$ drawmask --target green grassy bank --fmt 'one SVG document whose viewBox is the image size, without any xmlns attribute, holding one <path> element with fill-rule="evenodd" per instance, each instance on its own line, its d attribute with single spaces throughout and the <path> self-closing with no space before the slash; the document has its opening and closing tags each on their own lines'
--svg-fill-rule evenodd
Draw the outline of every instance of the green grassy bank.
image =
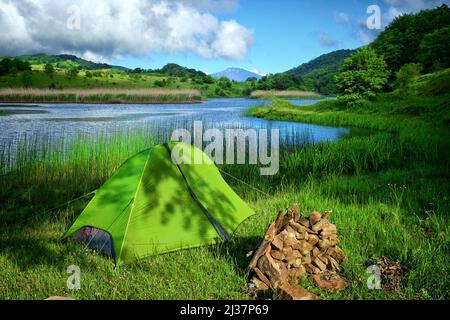
<svg viewBox="0 0 450 320">
<path fill-rule="evenodd" d="M 255 210 L 257 215 L 244 222 L 229 243 L 157 256 L 113 270 L 112 261 L 89 252 L 71 241 L 61 241 L 62 235 L 87 204 L 90 197 L 77 198 L 99 187 L 126 158 L 152 145 L 150 133 L 143 131 L 128 131 L 94 140 L 81 137 L 68 147 L 63 140 L 52 144 L 43 137 L 33 137 L 20 143 L 16 158 L 3 149 L 0 156 L 0 299 L 43 299 L 52 295 L 69 295 L 79 299 L 250 299 L 245 289 L 247 277 L 245 254 L 256 246 L 267 226 L 275 217 L 278 210 L 299 202 L 302 212 L 334 210 L 330 220 L 337 225 L 347 259 L 343 265 L 343 274 L 350 282 L 349 288 L 339 293 L 329 294 L 314 288 L 306 278 L 301 283 L 325 299 L 448 299 L 450 283 L 449 254 L 449 166 L 450 134 L 448 128 L 449 111 L 448 94 L 418 95 L 402 98 L 394 93 L 383 96 L 358 108 L 347 109 L 332 99 L 309 106 L 293 106 L 280 101 L 267 107 L 250 110 L 250 114 L 271 119 L 308 122 L 326 125 L 359 127 L 373 129 L 372 134 L 352 137 L 333 142 L 307 146 L 299 149 L 285 148 L 281 150 L 280 173 L 271 177 L 260 177 L 257 166 L 225 165 L 222 169 L 267 193 L 263 195 L 232 179 L 227 181 Z M 399 286 L 394 289 L 369 290 L 365 284 L 369 276 L 366 268 L 383 255 L 399 261 L 408 269 Z M 81 291 L 67 290 L 67 267 L 74 264 L 81 267 Z"/>
</svg>

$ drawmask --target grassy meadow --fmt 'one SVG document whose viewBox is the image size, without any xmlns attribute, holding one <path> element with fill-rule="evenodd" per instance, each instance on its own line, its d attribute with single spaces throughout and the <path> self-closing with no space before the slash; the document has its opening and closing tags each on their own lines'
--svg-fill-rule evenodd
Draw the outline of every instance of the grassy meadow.
<svg viewBox="0 0 450 320">
<path fill-rule="evenodd" d="M 314 105 L 300 107 L 278 100 L 267 106 L 249 110 L 250 115 L 272 119 L 308 122 L 326 125 L 366 128 L 371 130 L 371 134 L 294 149 L 286 146 L 281 152 L 280 174 L 270 177 L 261 177 L 256 166 L 224 165 L 221 169 L 268 193 L 263 195 L 232 179 L 226 177 L 229 183 L 258 213 L 240 226 L 231 242 L 213 246 L 176 252 L 146 259 L 114 270 L 112 261 L 90 252 L 71 241 L 62 241 L 61 237 L 87 204 L 92 195 L 82 197 L 101 186 L 120 164 L 130 156 L 152 145 L 152 136 L 144 130 L 126 131 L 93 139 L 81 136 L 68 147 L 63 141 L 51 143 L 42 137 L 32 137 L 19 145 L 17 156 L 13 157 L 4 149 L 0 155 L 0 268 L 1 272 L 0 299 L 42 299 L 54 295 L 67 295 L 80 299 L 252 299 L 246 291 L 248 261 L 245 254 L 254 248 L 278 210 L 299 202 L 303 214 L 316 210 L 334 210 L 330 220 L 336 223 L 347 258 L 343 266 L 343 274 L 351 284 L 343 292 L 330 294 L 315 288 L 308 279 L 301 280 L 304 286 L 325 299 L 449 299 L 450 272 L 449 265 L 449 158 L 450 146 L 448 94 L 399 96 L 396 92 L 382 95 L 362 106 L 351 108 L 342 107 L 336 100 L 326 100 Z M 394 289 L 368 290 L 366 268 L 384 255 L 400 261 L 407 271 L 400 285 Z M 73 264 L 81 266 L 81 291 L 69 291 L 66 286 L 67 267 Z M 420 86 L 421 81 L 430 82 L 421 78 L 416 89 L 421 93 L 422 88 L 433 89 L 430 85 Z"/>
<path fill-rule="evenodd" d="M 315 92 L 310 91 L 292 90 L 256 90 L 251 93 L 250 97 L 253 98 L 259 98 L 272 97 L 288 99 L 319 99 L 323 97 L 322 95 Z"/>
<path fill-rule="evenodd" d="M 175 91 L 192 90 L 198 92 L 201 97 L 240 97 L 244 95 L 244 92 L 251 92 L 250 84 L 227 81 L 225 84 L 217 80 L 210 83 L 206 83 L 201 79 L 186 77 L 172 76 L 164 74 L 144 73 L 132 73 L 115 69 L 83 70 L 79 71 L 77 75 L 68 75 L 66 70 L 62 69 L 58 69 L 51 75 L 44 73 L 42 65 L 32 65 L 33 70 L 29 72 L 18 72 L 0 76 L 0 89 L 10 89 L 19 90 L 29 88 L 44 90 L 60 91 L 71 90 L 89 90 L 93 88 L 97 90 L 113 90 L 117 91 L 150 90 Z"/>
</svg>

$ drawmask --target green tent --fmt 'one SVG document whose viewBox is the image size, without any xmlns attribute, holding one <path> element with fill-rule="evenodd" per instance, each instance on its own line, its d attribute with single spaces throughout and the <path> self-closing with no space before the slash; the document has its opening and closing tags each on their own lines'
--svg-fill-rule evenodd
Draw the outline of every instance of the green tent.
<svg viewBox="0 0 450 320">
<path fill-rule="evenodd" d="M 239 198 L 223 179 L 214 163 L 200 149 L 181 143 L 173 143 L 164 145 L 158 145 L 140 153 L 126 161 L 104 185 L 96 192 L 95 196 L 67 232 L 65 237 L 73 236 L 76 241 L 84 243 L 88 247 L 98 250 L 112 257 L 117 265 L 150 256 L 186 248 L 192 248 L 216 243 L 222 240 L 228 240 L 240 223 L 254 214 L 247 204 Z M 172 150 L 176 147 L 181 149 L 182 157 L 176 161 L 172 161 Z M 200 164 L 189 164 L 185 160 L 204 159 Z"/>
</svg>

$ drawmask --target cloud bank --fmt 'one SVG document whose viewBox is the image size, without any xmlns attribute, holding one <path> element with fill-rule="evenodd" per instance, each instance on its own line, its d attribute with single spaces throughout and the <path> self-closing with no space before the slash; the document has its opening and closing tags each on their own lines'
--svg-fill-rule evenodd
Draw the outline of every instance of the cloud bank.
<svg viewBox="0 0 450 320">
<path fill-rule="evenodd" d="M 237 0 L 180 0 L 176 1 L 164 0 L 57 0 L 0 0 L 0 55 L 11 55 L 44 52 L 52 54 L 61 53 L 71 53 L 99 61 L 120 57 L 125 55 L 144 56 L 159 52 L 169 53 L 182 52 L 191 52 L 203 58 L 221 58 L 237 60 L 244 59 L 248 54 L 253 43 L 253 31 L 232 20 L 222 21 L 215 16 L 214 12 L 230 11 L 237 7 Z"/>
</svg>

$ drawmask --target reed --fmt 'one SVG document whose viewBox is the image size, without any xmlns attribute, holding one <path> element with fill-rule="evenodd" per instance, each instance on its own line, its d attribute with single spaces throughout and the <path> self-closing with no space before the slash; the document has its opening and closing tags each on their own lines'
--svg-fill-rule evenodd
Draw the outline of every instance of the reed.
<svg viewBox="0 0 450 320">
<path fill-rule="evenodd" d="M 0 102 L 9 103 L 106 103 L 196 103 L 202 101 L 201 93 L 196 90 L 175 90 L 153 89 L 71 89 L 61 90 L 39 89 L 0 89 Z"/>
</svg>

